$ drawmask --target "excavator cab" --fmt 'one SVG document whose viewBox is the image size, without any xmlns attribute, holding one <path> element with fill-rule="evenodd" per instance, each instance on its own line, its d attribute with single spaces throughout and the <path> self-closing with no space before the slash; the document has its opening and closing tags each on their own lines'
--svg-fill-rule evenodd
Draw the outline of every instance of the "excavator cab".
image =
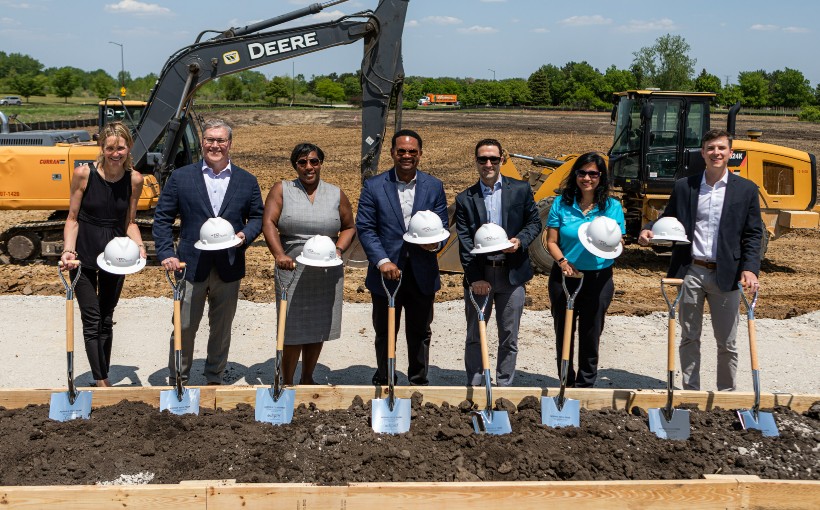
<svg viewBox="0 0 820 510">
<path fill-rule="evenodd" d="M 715 94 L 696 92 L 678 92 L 647 90 L 631 90 L 615 94 L 619 98 L 612 115 L 616 124 L 614 141 L 608 153 L 614 188 L 623 192 L 628 234 L 638 232 L 645 217 L 655 217 L 673 188 L 675 181 L 704 170 L 705 166 L 700 150 L 700 144 L 703 134 L 710 129 L 709 116 L 710 103 Z M 657 210 L 652 212 L 645 210 L 648 206 Z"/>
</svg>

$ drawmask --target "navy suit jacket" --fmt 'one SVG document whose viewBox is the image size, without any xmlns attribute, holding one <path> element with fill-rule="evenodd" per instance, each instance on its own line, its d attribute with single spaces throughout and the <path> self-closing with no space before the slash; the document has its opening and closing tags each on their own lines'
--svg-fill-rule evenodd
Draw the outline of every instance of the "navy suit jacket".
<svg viewBox="0 0 820 510">
<path fill-rule="evenodd" d="M 513 253 L 506 253 L 506 259 L 511 285 L 521 285 L 533 278 L 533 273 L 527 248 L 540 233 L 542 229 L 538 210 L 533 198 L 531 188 L 527 182 L 502 176 L 502 193 L 501 197 L 502 225 L 509 238 L 517 238 L 521 244 L 520 249 Z M 479 181 L 456 197 L 455 223 L 459 241 L 459 255 L 465 274 L 464 281 L 465 285 L 484 279 L 484 267 L 486 255 L 476 255 L 469 253 L 474 247 L 474 237 L 477 230 L 488 221 L 484 200 Z"/>
<path fill-rule="evenodd" d="M 245 243 L 237 247 L 216 251 L 202 251 L 193 246 L 198 241 L 201 226 L 210 218 L 215 217 L 209 200 L 202 170 L 202 161 L 174 170 L 162 191 L 154 215 L 153 233 L 158 261 L 174 256 L 186 264 L 186 280 L 193 282 L 204 281 L 214 266 L 224 282 L 240 280 L 245 274 L 245 250 L 261 232 L 263 209 L 261 193 L 256 177 L 232 163 L 232 172 L 227 190 L 218 216 L 230 222 L 236 233 L 243 232 L 245 236 Z M 172 226 L 178 214 L 180 218 L 180 236 L 176 252 L 173 245 Z"/>
<path fill-rule="evenodd" d="M 736 290 L 742 271 L 750 271 L 757 275 L 760 268 L 760 255 L 763 227 L 758 195 L 758 187 L 752 182 L 736 175 L 730 171 L 728 177 L 721 217 L 715 242 L 718 243 L 716 265 L 718 287 L 724 292 Z M 699 191 L 704 172 L 677 181 L 663 215 L 677 218 L 683 225 L 688 239 L 693 242 Z M 692 262 L 692 244 L 678 244 L 673 248 L 668 277 L 684 278 Z"/>
<path fill-rule="evenodd" d="M 402 237 L 406 231 L 398 195 L 397 180 L 395 168 L 367 179 L 363 186 L 358 205 L 356 221 L 357 234 L 369 261 L 365 285 L 375 295 L 386 296 L 381 281 L 381 274 L 376 265 L 380 260 L 387 258 L 402 270 L 410 264 L 420 291 L 424 294 L 431 295 L 440 289 L 440 280 L 437 254 L 421 248 L 417 245 L 405 242 Z M 429 210 L 435 213 L 441 218 L 444 228 L 448 228 L 448 219 L 446 198 L 442 181 L 424 172 L 417 170 L 414 202 L 412 212 Z"/>
</svg>

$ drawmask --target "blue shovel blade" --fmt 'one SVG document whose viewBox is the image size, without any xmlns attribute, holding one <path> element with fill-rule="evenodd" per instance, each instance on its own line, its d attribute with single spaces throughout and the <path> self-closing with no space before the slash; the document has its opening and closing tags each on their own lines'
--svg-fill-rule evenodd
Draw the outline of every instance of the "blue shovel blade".
<svg viewBox="0 0 820 510">
<path fill-rule="evenodd" d="M 475 433 L 483 433 L 495 435 L 499 435 L 508 434 L 512 432 L 508 411 L 495 411 L 482 410 L 473 413 L 472 420 Z"/>
<path fill-rule="evenodd" d="M 557 397 L 541 397 L 541 412 L 542 424 L 553 428 L 566 427 L 579 427 L 580 423 L 580 403 L 578 400 L 565 398 L 562 408 L 559 410 L 558 406 L 556 401 Z"/>
<path fill-rule="evenodd" d="M 51 394 L 49 414 L 49 418 L 53 420 L 62 422 L 80 418 L 84 419 L 88 419 L 91 411 L 92 392 L 88 391 L 80 391 L 77 395 L 74 404 L 70 404 L 68 392 L 54 393 Z"/>
<path fill-rule="evenodd" d="M 389 407 L 389 399 L 373 399 L 371 402 L 371 421 L 374 432 L 378 433 L 397 434 L 409 432 L 411 417 L 411 400 L 395 398 L 392 412 Z"/>
<path fill-rule="evenodd" d="M 760 430 L 764 436 L 773 437 L 779 436 L 779 432 L 772 413 L 758 411 L 757 415 L 757 419 L 756 421 L 752 410 L 737 410 L 741 424 L 744 429 L 755 429 Z"/>
<path fill-rule="evenodd" d="M 688 410 L 677 409 L 673 409 L 671 420 L 667 420 L 661 408 L 649 408 L 648 413 L 650 431 L 656 434 L 656 436 L 662 439 L 679 440 L 687 440 L 690 436 L 690 416 Z"/>
<path fill-rule="evenodd" d="M 257 388 L 256 392 L 255 413 L 255 417 L 256 421 L 270 423 L 274 425 L 289 424 L 293 418 L 295 402 L 295 390 L 291 389 L 283 389 L 279 398 L 275 402 L 271 394 L 271 388 Z"/>
<path fill-rule="evenodd" d="M 199 414 L 200 392 L 200 388 L 183 388 L 182 400 L 178 400 L 176 389 L 160 391 L 160 411 L 168 410 L 173 414 L 179 415 L 188 414 Z"/>
</svg>

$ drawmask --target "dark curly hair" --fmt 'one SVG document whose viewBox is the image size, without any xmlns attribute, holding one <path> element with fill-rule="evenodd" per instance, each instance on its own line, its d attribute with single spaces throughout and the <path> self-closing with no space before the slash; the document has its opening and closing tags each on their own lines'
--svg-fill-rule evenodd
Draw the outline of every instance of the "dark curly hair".
<svg viewBox="0 0 820 510">
<path fill-rule="evenodd" d="M 561 193 L 562 201 L 567 205 L 571 206 L 576 200 L 580 201 L 582 197 L 582 193 L 577 183 L 577 171 L 590 163 L 594 163 L 600 174 L 598 185 L 594 191 L 594 202 L 597 204 L 600 211 L 605 211 L 608 199 L 610 196 L 610 185 L 609 181 L 606 161 L 600 153 L 596 152 L 589 152 L 581 155 L 575 160 L 569 173 L 562 184 Z"/>
</svg>

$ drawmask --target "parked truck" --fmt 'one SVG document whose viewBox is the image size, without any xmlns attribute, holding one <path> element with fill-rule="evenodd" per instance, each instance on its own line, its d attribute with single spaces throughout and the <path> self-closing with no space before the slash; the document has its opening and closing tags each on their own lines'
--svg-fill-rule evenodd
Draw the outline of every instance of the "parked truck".
<svg viewBox="0 0 820 510">
<path fill-rule="evenodd" d="M 456 94 L 432 94 L 428 93 L 418 101 L 419 106 L 428 105 L 455 105 L 459 102 Z"/>
</svg>

